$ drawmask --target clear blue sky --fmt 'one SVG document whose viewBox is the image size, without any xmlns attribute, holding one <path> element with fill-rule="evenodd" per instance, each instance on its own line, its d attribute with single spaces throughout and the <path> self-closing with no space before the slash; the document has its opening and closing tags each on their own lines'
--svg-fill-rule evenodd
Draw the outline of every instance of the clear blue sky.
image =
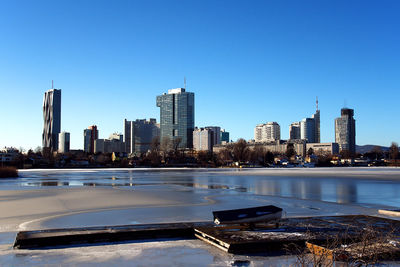
<svg viewBox="0 0 400 267">
<path fill-rule="evenodd" d="M 1 102 L 0 131 L 0 147 L 9 146 L 32 148 L 40 147 L 43 123 L 42 104 L 44 92 L 51 88 L 51 79 L 62 92 L 62 129 L 71 133 L 71 148 L 83 148 L 83 129 L 92 124 L 98 125 L 101 139 L 116 131 L 123 132 L 123 119 L 159 118 L 159 110 L 155 104 L 156 96 L 170 89 L 183 86 L 183 77 L 187 76 L 187 90 L 195 93 L 195 126 L 217 125 L 230 131 L 232 140 L 241 137 L 252 139 L 255 124 L 276 120 L 281 126 L 282 140 L 287 138 L 290 123 L 312 115 L 315 110 L 315 96 L 319 98 L 321 114 L 321 142 L 334 142 L 334 119 L 339 116 L 344 103 L 355 110 L 357 144 L 369 144 L 390 145 L 391 141 L 400 141 L 399 107 L 400 91 L 400 1 L 263 1 L 183 1 L 32 1 L 4 0 L 0 9 L 0 98 Z"/>
</svg>

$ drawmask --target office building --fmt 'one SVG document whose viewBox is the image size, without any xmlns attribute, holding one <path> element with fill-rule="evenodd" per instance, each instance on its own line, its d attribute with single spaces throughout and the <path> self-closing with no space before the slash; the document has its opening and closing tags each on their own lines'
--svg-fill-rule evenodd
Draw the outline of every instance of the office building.
<svg viewBox="0 0 400 267">
<path fill-rule="evenodd" d="M 95 153 L 113 153 L 113 152 L 117 153 L 121 153 L 125 152 L 125 144 L 123 141 L 123 135 L 119 133 L 114 133 L 110 135 L 108 139 L 96 139 L 94 142 L 94 149 Z"/>
<path fill-rule="evenodd" d="M 223 128 L 220 132 L 220 138 L 221 144 L 224 143 L 229 143 L 230 141 L 230 139 L 229 132 L 228 132 L 224 129 Z"/>
<path fill-rule="evenodd" d="M 215 134 L 213 130 L 209 128 L 196 128 L 193 132 L 193 146 L 194 150 L 199 151 L 212 151 L 214 144 L 214 134 Z"/>
<path fill-rule="evenodd" d="M 289 139 L 294 140 L 301 139 L 301 126 L 300 122 L 295 122 L 291 124 L 289 128 Z"/>
<path fill-rule="evenodd" d="M 221 144 L 221 128 L 217 126 L 208 126 L 204 127 L 204 128 L 212 131 L 213 133 L 213 137 L 212 144 L 214 145 Z"/>
<path fill-rule="evenodd" d="M 51 89 L 46 91 L 44 95 L 43 104 L 43 111 L 44 125 L 42 137 L 42 145 L 43 149 L 48 149 L 51 151 L 58 151 L 58 136 L 61 130 L 61 89 Z"/>
<path fill-rule="evenodd" d="M 276 122 L 267 122 L 269 123 L 261 124 L 257 125 L 254 130 L 255 142 L 268 142 L 280 140 L 280 127 L 278 123 Z"/>
<path fill-rule="evenodd" d="M 70 151 L 70 133 L 68 132 L 62 132 L 60 133 L 59 134 L 59 138 L 58 152 L 61 153 L 66 153 Z"/>
<path fill-rule="evenodd" d="M 97 126 L 95 125 L 90 126 L 84 130 L 84 151 L 91 154 L 95 153 L 95 149 L 94 146 L 95 140 L 99 139 L 98 138 L 98 133 Z"/>
<path fill-rule="evenodd" d="M 180 138 L 180 148 L 193 148 L 193 136 L 195 115 L 194 114 L 194 93 L 190 92 L 186 92 L 185 88 L 174 89 L 168 90 L 168 94 L 164 93 L 163 95 L 157 96 L 156 101 L 157 107 L 160 107 L 160 140 L 167 138 L 172 141 Z"/>
<path fill-rule="evenodd" d="M 344 108 L 341 111 L 341 117 L 335 119 L 335 142 L 339 144 L 340 151 L 347 151 L 351 153 L 356 153 L 356 142 L 355 138 L 356 136 L 355 121 L 353 117 L 354 115 L 354 109 Z"/>
<path fill-rule="evenodd" d="M 300 137 L 310 143 L 316 143 L 315 138 L 315 120 L 312 118 L 304 118 L 300 123 Z"/>
<path fill-rule="evenodd" d="M 140 119 L 135 120 L 137 121 L 132 121 L 124 120 L 124 135 L 125 151 L 130 154 L 135 153 L 144 153 L 150 150 L 153 139 L 160 136 L 160 127 L 158 123 L 157 125 L 156 119 L 151 118 L 150 120 Z"/>
</svg>

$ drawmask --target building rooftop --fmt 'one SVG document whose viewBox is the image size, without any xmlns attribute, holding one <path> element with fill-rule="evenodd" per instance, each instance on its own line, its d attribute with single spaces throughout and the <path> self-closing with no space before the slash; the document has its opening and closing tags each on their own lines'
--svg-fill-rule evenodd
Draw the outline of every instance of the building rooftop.
<svg viewBox="0 0 400 267">
<path fill-rule="evenodd" d="M 174 88 L 176 89 L 172 89 L 168 90 L 168 94 L 176 94 L 180 93 L 185 92 L 185 88 Z"/>
</svg>

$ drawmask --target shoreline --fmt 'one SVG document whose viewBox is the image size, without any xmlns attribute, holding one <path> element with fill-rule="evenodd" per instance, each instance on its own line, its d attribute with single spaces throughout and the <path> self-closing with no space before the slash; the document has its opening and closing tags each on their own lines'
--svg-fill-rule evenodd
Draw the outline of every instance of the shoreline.
<svg viewBox="0 0 400 267">
<path fill-rule="evenodd" d="M 99 168 L 67 169 L 27 169 L 19 170 L 20 178 L 24 177 L 23 173 L 38 173 L 42 172 L 55 173 L 69 172 L 73 173 L 120 172 L 167 172 L 165 173 L 174 172 L 195 172 L 224 173 L 236 176 L 250 175 L 259 176 L 284 177 L 320 178 L 334 178 L 341 179 L 345 178 L 362 179 L 372 179 L 392 181 L 400 181 L 400 167 L 329 167 L 307 168 L 194 168 L 180 167 L 178 168 L 105 168 L 107 169 Z"/>
</svg>

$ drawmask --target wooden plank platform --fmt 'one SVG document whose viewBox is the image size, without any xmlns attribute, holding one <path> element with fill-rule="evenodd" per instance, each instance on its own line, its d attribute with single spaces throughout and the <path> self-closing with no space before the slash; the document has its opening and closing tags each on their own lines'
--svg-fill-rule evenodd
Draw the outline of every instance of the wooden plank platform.
<svg viewBox="0 0 400 267">
<path fill-rule="evenodd" d="M 248 229 L 241 226 L 217 226 L 210 222 L 190 222 L 132 225 L 93 227 L 31 231 L 23 231 L 18 233 L 13 248 L 26 249 L 62 246 L 111 243 L 138 240 L 148 240 L 164 238 L 198 238 L 223 250 L 230 253 L 250 253 L 268 251 L 284 250 L 286 245 L 293 244 L 305 247 L 305 242 L 318 242 L 334 239 L 341 239 L 350 238 L 356 242 L 361 229 L 369 227 L 381 232 L 389 232 L 395 236 L 400 236 L 400 221 L 377 217 L 358 215 L 350 215 L 348 216 L 334 216 L 291 218 L 282 219 L 278 228 L 267 225 L 255 230 Z"/>
<path fill-rule="evenodd" d="M 18 233 L 14 244 L 14 248 L 25 249 L 74 245 L 81 244 L 108 243 L 128 241 L 133 240 L 168 238 L 194 238 L 194 228 L 201 226 L 212 226 L 213 222 L 183 222 L 181 223 L 172 223 L 150 224 L 92 227 L 78 228 L 56 229 L 32 231 L 23 231 Z"/>
<path fill-rule="evenodd" d="M 329 242 L 332 240 L 339 240 L 345 243 L 354 242 L 360 239 L 361 230 L 370 227 L 382 233 L 386 232 L 392 235 L 400 236 L 400 221 L 376 217 L 360 215 L 352 216 L 336 216 L 297 218 L 290 218 L 281 220 L 279 228 L 273 229 L 244 230 L 224 229 L 216 227 L 199 227 L 195 228 L 195 236 L 204 241 L 218 248 L 230 253 L 248 253 L 268 251 L 281 251 L 286 249 L 289 245 L 294 244 L 304 248 L 306 242 Z"/>
</svg>

